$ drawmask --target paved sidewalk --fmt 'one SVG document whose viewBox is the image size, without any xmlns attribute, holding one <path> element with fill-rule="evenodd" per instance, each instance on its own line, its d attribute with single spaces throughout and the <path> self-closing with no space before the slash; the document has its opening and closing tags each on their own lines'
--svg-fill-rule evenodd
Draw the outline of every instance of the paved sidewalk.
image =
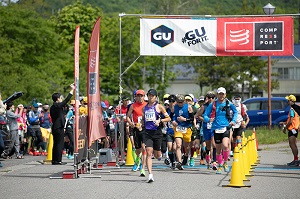
<svg viewBox="0 0 300 199">
<path fill-rule="evenodd" d="M 25 156 L 24 160 L 13 159 L 4 161 L 5 167 L 0 168 L 0 176 L 1 198 L 28 198 L 32 199 L 39 198 L 122 198 L 184 198 L 270 198 L 297 198 L 300 194 L 299 184 L 300 180 L 300 167 L 287 167 L 286 163 L 292 161 L 292 155 L 287 142 L 274 145 L 262 145 L 258 147 L 263 149 L 259 151 L 260 163 L 254 170 L 254 177 L 248 177 L 249 182 L 244 182 L 245 185 L 251 185 L 251 188 L 225 188 L 221 185 L 227 185 L 231 176 L 231 172 L 218 175 L 212 170 L 207 170 L 205 166 L 199 165 L 199 158 L 196 159 L 196 167 L 191 167 L 185 166 L 183 171 L 173 170 L 164 165 L 163 161 L 154 160 L 154 176 L 155 182 L 150 184 L 146 183 L 146 177 L 139 177 L 139 172 L 132 172 L 130 167 L 105 167 L 101 170 L 92 170 L 92 174 L 81 174 L 79 179 L 49 179 L 55 177 L 61 177 L 63 171 L 73 171 L 72 161 L 62 158 L 69 164 L 65 165 L 44 165 L 39 163 L 46 157 L 41 157 Z M 231 166 L 232 161 L 228 162 Z"/>
</svg>

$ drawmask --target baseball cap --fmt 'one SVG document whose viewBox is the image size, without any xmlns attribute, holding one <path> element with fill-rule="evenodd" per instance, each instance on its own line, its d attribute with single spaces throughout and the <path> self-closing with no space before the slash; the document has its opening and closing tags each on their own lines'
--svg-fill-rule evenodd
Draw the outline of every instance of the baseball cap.
<svg viewBox="0 0 300 199">
<path fill-rule="evenodd" d="M 122 101 L 126 101 L 130 99 L 126 96 L 123 96 L 122 99 Z"/>
<path fill-rule="evenodd" d="M 165 100 L 164 103 L 164 104 L 168 104 L 169 106 L 169 100 Z"/>
<path fill-rule="evenodd" d="M 163 99 L 167 99 L 170 95 L 171 94 L 165 94 L 163 97 Z"/>
<path fill-rule="evenodd" d="M 286 99 L 293 102 L 296 102 L 296 97 L 293 95 L 288 95 L 290 96 L 286 96 Z"/>
<path fill-rule="evenodd" d="M 236 98 L 240 98 L 242 97 L 238 94 L 237 94 L 233 97 Z"/>
<path fill-rule="evenodd" d="M 226 89 L 223 87 L 219 87 L 217 90 L 218 95 L 219 93 L 223 93 L 226 94 Z"/>
<path fill-rule="evenodd" d="M 20 105 L 19 103 L 18 108 L 23 108 L 24 107 L 21 103 Z"/>
<path fill-rule="evenodd" d="M 185 99 L 184 95 L 180 94 L 178 94 L 177 97 L 177 101 L 179 102 L 183 102 Z"/>
<path fill-rule="evenodd" d="M 204 96 L 200 96 L 198 100 L 199 101 L 205 101 L 205 100 Z"/>
<path fill-rule="evenodd" d="M 157 96 L 157 91 L 154 89 L 149 89 L 147 93 L 147 95 L 151 95 L 149 94 L 156 96 Z"/>
<path fill-rule="evenodd" d="M 75 104 L 75 100 L 71 100 L 70 104 L 73 105 Z"/>
<path fill-rule="evenodd" d="M 136 93 L 136 95 L 145 95 L 145 91 L 143 90 L 137 90 Z"/>
<path fill-rule="evenodd" d="M 37 103 L 34 103 L 33 106 L 34 108 L 38 108 L 39 107 Z"/>
<path fill-rule="evenodd" d="M 185 100 L 189 100 L 193 101 L 192 97 L 190 95 L 186 95 L 185 98 Z"/>
</svg>

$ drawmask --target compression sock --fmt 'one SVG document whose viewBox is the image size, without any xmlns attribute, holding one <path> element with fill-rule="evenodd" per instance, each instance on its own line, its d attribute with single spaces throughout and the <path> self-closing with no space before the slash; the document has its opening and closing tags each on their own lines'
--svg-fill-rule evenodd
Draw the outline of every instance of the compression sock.
<svg viewBox="0 0 300 199">
<path fill-rule="evenodd" d="M 218 161 L 219 165 L 223 165 L 223 161 L 221 153 L 220 155 L 216 155 L 217 163 Z"/>
<path fill-rule="evenodd" d="M 223 152 L 223 157 L 225 161 L 227 161 L 229 156 L 229 150 L 225 151 L 224 149 L 223 151 L 222 154 Z"/>
</svg>

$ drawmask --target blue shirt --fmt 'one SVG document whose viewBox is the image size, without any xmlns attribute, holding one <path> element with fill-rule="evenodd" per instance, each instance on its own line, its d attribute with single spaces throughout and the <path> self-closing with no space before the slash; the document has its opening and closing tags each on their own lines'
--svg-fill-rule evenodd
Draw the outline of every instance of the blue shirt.
<svg viewBox="0 0 300 199">
<path fill-rule="evenodd" d="M 226 116 L 226 110 L 222 110 L 226 105 L 226 100 L 223 101 L 223 103 L 216 101 L 216 110 L 215 118 L 212 124 L 212 130 L 218 129 L 223 127 L 227 127 L 229 126 L 229 122 Z M 204 120 L 205 122 L 209 122 L 210 116 L 212 111 L 213 105 L 215 102 L 213 102 L 209 104 L 204 113 Z M 238 117 L 238 112 L 236 108 L 233 104 L 234 103 L 229 102 L 230 109 L 231 109 L 233 114 L 232 117 L 232 122 L 236 123 L 237 115 Z"/>
</svg>

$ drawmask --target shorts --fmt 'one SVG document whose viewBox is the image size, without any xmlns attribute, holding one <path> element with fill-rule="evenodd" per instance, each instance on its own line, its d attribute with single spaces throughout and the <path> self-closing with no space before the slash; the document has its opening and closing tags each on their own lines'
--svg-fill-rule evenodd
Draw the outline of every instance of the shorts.
<svg viewBox="0 0 300 199">
<path fill-rule="evenodd" d="M 173 142 L 175 141 L 174 134 L 166 134 L 167 138 L 166 136 L 166 141 L 169 142 L 175 143 Z"/>
<path fill-rule="evenodd" d="M 192 131 L 192 135 L 191 140 L 193 141 L 197 139 L 200 139 L 200 132 L 201 131 L 197 130 L 198 129 L 193 126 L 191 127 Z"/>
<path fill-rule="evenodd" d="M 154 150 L 159 151 L 161 150 L 161 146 L 163 135 L 161 130 L 160 128 L 157 130 L 145 130 L 145 132 L 143 134 L 143 139 L 146 148 L 148 147 L 152 147 L 153 149 Z"/>
<path fill-rule="evenodd" d="M 293 134 L 293 132 L 289 130 L 288 131 L 288 137 L 295 136 L 297 139 L 298 133 L 298 128 L 296 131 L 297 133 L 295 134 Z"/>
<path fill-rule="evenodd" d="M 143 131 L 144 130 L 140 131 L 136 128 L 133 128 L 132 133 L 133 134 L 129 136 L 133 136 L 134 140 L 134 144 L 136 149 L 140 149 L 142 147 L 142 143 L 144 143 L 143 140 Z"/>
<path fill-rule="evenodd" d="M 242 136 L 242 132 L 244 131 L 244 128 L 240 127 L 238 128 L 233 128 L 233 138 L 236 138 L 238 136 Z"/>
<path fill-rule="evenodd" d="M 174 137 L 177 138 L 181 138 L 186 142 L 191 142 L 192 132 L 191 128 L 187 128 L 187 129 L 186 133 L 177 132 L 175 127 L 174 129 Z"/>
<path fill-rule="evenodd" d="M 224 133 L 214 133 L 214 139 L 216 144 L 221 144 L 223 139 L 223 138 L 228 137 L 226 138 L 230 138 L 230 129 L 232 128 L 228 128 Z"/>
<path fill-rule="evenodd" d="M 204 129 L 203 127 L 203 132 L 204 140 L 209 141 L 210 141 L 213 136 L 214 138 L 214 131 L 213 131 L 210 129 Z"/>
</svg>

